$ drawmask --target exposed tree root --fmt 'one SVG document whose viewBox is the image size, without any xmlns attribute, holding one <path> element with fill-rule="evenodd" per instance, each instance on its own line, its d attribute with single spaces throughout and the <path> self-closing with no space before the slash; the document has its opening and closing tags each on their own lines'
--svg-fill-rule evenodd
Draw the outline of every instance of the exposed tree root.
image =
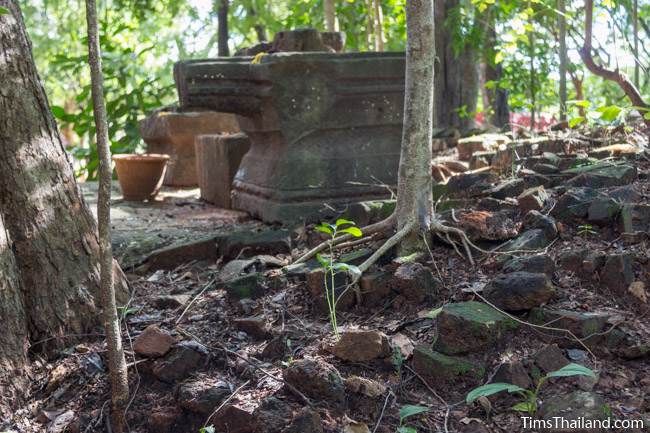
<svg viewBox="0 0 650 433">
<path fill-rule="evenodd" d="M 297 264 L 303 263 L 314 257 L 317 254 L 329 248 L 330 243 L 334 246 L 356 239 L 351 234 L 344 234 L 346 235 L 339 236 L 333 240 L 325 241 L 315 247 L 293 262 Z M 396 217 L 394 214 L 389 217 L 377 223 L 361 228 L 363 235 L 368 237 L 370 235 L 380 232 L 386 232 L 393 227 L 396 221 Z"/>
</svg>

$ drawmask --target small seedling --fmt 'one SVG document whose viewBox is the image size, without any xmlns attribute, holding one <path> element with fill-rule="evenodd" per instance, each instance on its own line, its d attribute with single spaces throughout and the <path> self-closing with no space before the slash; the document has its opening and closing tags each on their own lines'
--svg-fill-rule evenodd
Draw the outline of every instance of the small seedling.
<svg viewBox="0 0 650 433">
<path fill-rule="evenodd" d="M 405 405 L 400 408 L 399 412 L 399 416 L 400 420 L 398 429 L 397 429 L 396 433 L 417 433 L 417 430 L 413 427 L 404 425 L 404 421 L 409 417 L 423 413 L 428 412 L 429 408 L 422 406 L 409 405 Z"/>
<path fill-rule="evenodd" d="M 401 369 L 403 364 L 405 360 L 400 348 L 398 347 L 393 347 L 392 362 L 396 373 L 399 378 L 401 375 Z"/>
<path fill-rule="evenodd" d="M 478 387 L 473 390 L 467 395 L 466 400 L 468 404 L 473 402 L 482 397 L 486 397 L 504 391 L 518 394 L 522 397 L 522 401 L 514 405 L 512 409 L 519 412 L 526 412 L 532 416 L 536 415 L 537 409 L 537 401 L 542 386 L 549 378 L 558 377 L 585 376 L 595 378 L 596 376 L 592 370 L 579 364 L 571 363 L 560 369 L 549 373 L 538 380 L 534 389 L 525 389 L 513 384 L 507 383 L 492 383 Z"/>
<path fill-rule="evenodd" d="M 362 231 L 358 228 L 354 222 L 344 219 L 337 219 L 335 224 L 331 224 L 323 222 L 319 225 L 315 227 L 315 230 L 329 235 L 330 239 L 328 243 L 329 249 L 329 256 L 325 256 L 317 254 L 317 259 L 320 263 L 325 271 L 324 276 L 325 295 L 328 307 L 330 320 L 336 339 L 339 337 L 336 314 L 335 274 L 340 271 L 349 272 L 357 275 L 361 272 L 356 266 L 335 261 L 334 254 L 334 247 L 333 242 L 336 237 L 341 234 L 349 234 L 355 237 L 362 237 Z"/>
<path fill-rule="evenodd" d="M 590 224 L 582 224 L 577 227 L 578 229 L 577 234 L 586 237 L 589 235 L 593 235 L 597 234 L 597 232 L 594 227 Z"/>
<path fill-rule="evenodd" d="M 215 428 L 212 426 L 205 426 L 207 427 L 202 427 L 199 431 L 199 433 L 215 433 Z"/>
</svg>

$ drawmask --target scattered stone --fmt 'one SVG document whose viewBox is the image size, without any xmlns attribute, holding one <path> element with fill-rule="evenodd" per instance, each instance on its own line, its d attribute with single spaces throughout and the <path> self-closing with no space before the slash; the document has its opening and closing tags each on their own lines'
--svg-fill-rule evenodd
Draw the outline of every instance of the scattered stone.
<svg viewBox="0 0 650 433">
<path fill-rule="evenodd" d="M 285 433 L 323 433 L 322 422 L 319 413 L 308 407 L 304 407 L 295 415 Z"/>
<path fill-rule="evenodd" d="M 485 210 L 495 212 L 502 211 L 514 214 L 517 209 L 517 203 L 513 200 L 502 200 L 496 199 L 492 197 L 485 197 L 480 199 L 477 205 L 478 209 Z"/>
<path fill-rule="evenodd" d="M 494 151 L 477 151 L 479 152 L 474 152 L 470 160 L 469 166 L 470 170 L 476 170 L 491 166 L 493 159 L 497 152 Z"/>
<path fill-rule="evenodd" d="M 325 288 L 326 280 L 328 289 L 332 286 L 331 279 L 331 273 L 327 273 L 327 279 L 325 277 L 326 273 L 324 269 L 320 268 L 312 271 L 307 275 L 307 286 L 314 299 L 314 306 L 317 311 L 327 311 L 328 307 L 328 302 L 326 298 L 326 292 Z M 353 307 L 356 301 L 354 292 L 351 290 L 347 290 L 349 277 L 346 272 L 342 271 L 334 273 L 334 290 L 337 300 L 337 309 L 341 311 L 348 311 Z"/>
<path fill-rule="evenodd" d="M 627 185 L 633 182 L 637 179 L 637 170 L 635 166 L 623 164 L 600 163 L 602 164 L 587 165 L 563 171 L 562 173 L 575 176 L 565 183 L 567 186 L 578 187 L 603 188 Z"/>
<path fill-rule="evenodd" d="M 182 294 L 177 294 L 173 295 L 158 295 L 151 299 L 152 305 L 159 309 L 173 309 L 178 308 L 183 306 L 190 301 L 191 297 L 190 295 Z"/>
<path fill-rule="evenodd" d="M 391 336 L 391 345 L 394 350 L 399 350 L 403 359 L 405 360 L 409 359 L 412 355 L 414 350 L 414 343 L 410 338 L 400 332 Z"/>
<path fill-rule="evenodd" d="M 591 188 L 571 188 L 565 192 L 562 196 L 560 196 L 552 212 L 553 216 L 560 219 L 571 221 L 577 219 L 584 219 L 587 215 L 592 202 L 598 197 L 602 196 L 599 192 Z"/>
<path fill-rule="evenodd" d="M 547 397 L 540 408 L 539 417 L 555 425 L 556 419 L 561 419 L 565 422 L 571 424 L 580 425 L 586 421 L 603 420 L 607 418 L 607 412 L 604 400 L 598 395 L 592 392 L 575 391 L 567 395 L 552 395 Z M 601 432 L 601 429 L 587 428 L 563 428 L 560 426 L 546 431 L 557 433 L 594 433 Z"/>
<path fill-rule="evenodd" d="M 217 432 L 240 433 L 251 433 L 255 432 L 256 425 L 253 421 L 253 410 L 249 407 L 243 405 L 243 404 L 236 403 L 227 405 L 211 418 Z"/>
<path fill-rule="evenodd" d="M 274 361 L 282 359 L 286 356 L 290 349 L 287 340 L 287 336 L 278 336 L 269 342 L 262 350 L 260 354 L 260 358 L 267 361 Z"/>
<path fill-rule="evenodd" d="M 483 380 L 485 373 L 485 367 L 475 363 L 433 351 L 428 347 L 424 346 L 420 346 L 415 349 L 412 362 L 412 369 L 431 383 L 446 383 L 462 381 L 476 384 Z"/>
<path fill-rule="evenodd" d="M 350 330 L 343 333 L 332 349 L 334 355 L 341 359 L 352 362 L 364 362 L 379 358 L 384 358 L 391 355 L 391 351 L 387 335 L 380 332 L 368 330 Z"/>
<path fill-rule="evenodd" d="M 635 203 L 641 200 L 642 196 L 638 193 L 633 185 L 628 185 L 620 187 L 607 191 L 605 194 L 610 198 L 611 198 L 619 203 Z"/>
<path fill-rule="evenodd" d="M 552 216 L 545 215 L 540 212 L 535 210 L 532 210 L 526 214 L 523 221 L 523 227 L 525 230 L 538 229 L 542 229 L 546 235 L 547 239 L 554 239 L 557 237 L 558 233 L 557 225 L 555 220 Z"/>
<path fill-rule="evenodd" d="M 262 276 L 258 273 L 252 273 L 234 279 L 224 284 L 224 287 L 230 300 L 253 299 L 257 299 L 263 296 L 266 292 L 264 287 L 262 284 Z"/>
<path fill-rule="evenodd" d="M 311 358 L 308 358 L 295 361 L 284 371 L 283 376 L 285 381 L 296 388 L 307 396 L 316 400 L 323 400 L 332 403 L 336 406 L 343 406 L 345 399 L 345 391 L 343 381 L 339 373 L 334 366 L 324 361 Z"/>
<path fill-rule="evenodd" d="M 523 193 L 525 189 L 525 183 L 523 179 L 519 178 L 512 178 L 502 182 L 492 189 L 489 192 L 492 197 L 499 199 L 505 199 L 511 197 L 516 197 Z"/>
<path fill-rule="evenodd" d="M 493 382 L 510 383 L 521 387 L 525 389 L 528 389 L 532 387 L 533 383 L 528 373 L 522 363 L 518 361 L 507 362 L 500 365 L 494 375 Z"/>
<path fill-rule="evenodd" d="M 496 134 L 483 134 L 472 136 L 459 139 L 457 144 L 458 154 L 458 158 L 461 160 L 469 160 L 475 152 L 495 150 L 498 146 L 498 145 L 510 142 L 510 139 L 506 135 Z"/>
<path fill-rule="evenodd" d="M 547 254 L 538 254 L 529 256 L 517 257 L 513 258 L 504 264 L 502 271 L 505 273 L 509 273 L 523 271 L 534 273 L 541 273 L 552 277 L 555 271 L 555 263 Z"/>
<path fill-rule="evenodd" d="M 543 163 L 536 163 L 532 168 L 532 170 L 543 175 L 549 175 L 556 174 L 561 170 L 556 166 L 551 164 Z"/>
<path fill-rule="evenodd" d="M 391 288 L 393 277 L 392 273 L 384 272 L 376 272 L 374 273 L 366 274 L 361 277 L 360 286 L 363 305 L 367 307 L 373 307 L 381 305 L 388 299 L 391 292 Z"/>
<path fill-rule="evenodd" d="M 48 427 L 47 433 L 63 433 L 69 430 L 69 425 L 73 422 L 75 418 L 75 413 L 71 410 L 62 413 L 56 417 Z"/>
<path fill-rule="evenodd" d="M 624 204 L 621 209 L 620 216 L 620 221 L 621 231 L 627 233 L 646 232 L 650 232 L 650 205 L 644 204 Z"/>
<path fill-rule="evenodd" d="M 436 318 L 438 337 L 433 346 L 435 350 L 448 355 L 466 354 L 472 352 L 477 352 L 497 344 L 508 331 L 517 327 L 516 323 L 485 303 L 471 301 L 446 304 Z"/>
<path fill-rule="evenodd" d="M 634 260 L 632 254 L 617 254 L 615 255 L 608 256 L 602 269 L 600 272 L 600 281 L 602 286 L 606 287 L 615 292 L 621 294 L 625 293 L 630 285 L 635 279 L 633 264 Z"/>
<path fill-rule="evenodd" d="M 569 362 L 566 358 L 562 350 L 555 344 L 545 346 L 534 355 L 534 359 L 537 366 L 545 373 L 549 373 L 560 369 L 569 364 Z"/>
<path fill-rule="evenodd" d="M 542 249 L 549 245 L 554 239 L 550 238 L 545 230 L 541 229 L 530 229 L 532 230 L 527 230 L 521 234 L 516 238 L 505 243 L 501 249 L 502 252 L 519 252 L 524 251 L 531 252 Z"/>
<path fill-rule="evenodd" d="M 173 269 L 184 263 L 195 261 L 215 261 L 218 257 L 218 249 L 214 236 L 202 239 L 173 245 L 151 252 L 147 259 L 149 265 L 151 270 L 167 269 Z"/>
<path fill-rule="evenodd" d="M 648 302 L 648 294 L 646 290 L 646 286 L 644 282 L 640 281 L 635 281 L 630 284 L 628 288 L 628 292 L 629 292 L 644 304 Z"/>
<path fill-rule="evenodd" d="M 616 220 L 616 218 L 620 210 L 620 205 L 614 199 L 607 197 L 599 197 L 592 201 L 592 202 L 589 206 L 587 213 L 587 220 L 592 223 L 602 225 L 607 225 Z"/>
<path fill-rule="evenodd" d="M 385 395 L 388 389 L 385 385 L 373 380 L 356 376 L 351 376 L 345 380 L 345 387 L 347 395 L 347 401 L 348 407 L 352 412 L 361 414 L 364 421 L 376 420 L 382 409 Z"/>
<path fill-rule="evenodd" d="M 520 211 L 524 214 L 530 211 L 539 211 L 543 209 L 545 204 L 548 199 L 548 195 L 543 185 L 530 188 L 522 192 L 517 198 Z"/>
<path fill-rule="evenodd" d="M 362 227 L 381 220 L 389 216 L 394 211 L 396 204 L 396 200 L 375 200 L 373 201 L 369 201 L 357 202 L 350 204 L 343 216 L 343 218 L 348 219 L 355 222 L 358 226 Z"/>
<path fill-rule="evenodd" d="M 511 239 L 518 234 L 517 225 L 507 211 L 503 212 L 475 211 L 463 211 L 454 213 L 458 223 L 458 228 L 463 229 L 471 240 L 504 240 Z"/>
<path fill-rule="evenodd" d="M 222 256 L 228 260 L 249 257 L 262 254 L 270 254 L 274 255 L 281 254 L 290 254 L 292 246 L 291 235 L 289 231 L 285 230 L 267 230 L 259 232 L 242 231 L 229 234 L 229 235 L 217 238 L 217 242 L 219 246 L 219 251 Z"/>
<path fill-rule="evenodd" d="M 292 409 L 288 404 L 274 396 L 266 397 L 255 410 L 253 414 L 257 425 L 254 433 L 274 433 L 281 432 L 289 424 L 292 414 Z"/>
<path fill-rule="evenodd" d="M 171 433 L 175 431 L 173 428 L 182 415 L 181 410 L 175 406 L 165 407 L 155 409 L 148 415 L 148 422 L 149 432 L 154 433 Z"/>
<path fill-rule="evenodd" d="M 604 331 L 608 325 L 611 315 L 599 312 L 580 312 L 560 309 L 538 308 L 534 308 L 530 313 L 529 318 L 533 324 L 542 324 L 553 323 L 553 326 L 561 329 L 565 329 L 569 331 L 578 338 L 584 339 L 584 343 L 591 344 L 599 341 L 599 336 L 595 335 Z M 557 335 L 565 340 L 566 334 L 549 331 L 549 335 Z M 571 343 L 571 338 L 566 341 Z"/>
<path fill-rule="evenodd" d="M 452 176 L 447 183 L 447 191 L 450 197 L 470 197 L 482 194 L 482 193 L 490 188 L 492 184 L 498 179 L 496 175 L 489 171 L 484 171 L 480 172 L 468 172 Z"/>
<path fill-rule="evenodd" d="M 231 393 L 231 388 L 226 382 L 208 383 L 204 380 L 199 380 L 181 384 L 177 391 L 177 399 L 183 408 L 191 412 L 209 416 Z"/>
<path fill-rule="evenodd" d="M 175 345 L 172 350 L 167 356 L 156 361 L 153 367 L 152 371 L 155 377 L 164 382 L 171 383 L 185 378 L 197 370 L 206 365 L 209 357 L 209 352 L 204 346 L 194 341 L 184 341 Z"/>
<path fill-rule="evenodd" d="M 556 291 L 550 279 L 547 274 L 524 272 L 520 271 L 498 276 L 486 285 L 484 289 L 484 296 L 491 302 L 498 307 L 507 311 L 518 311 L 527 310 L 541 305 L 552 299 Z"/>
<path fill-rule="evenodd" d="M 166 332 L 162 330 L 156 325 L 150 325 L 139 335 L 135 338 L 133 345 L 133 350 L 141 356 L 153 358 L 161 357 L 168 353 L 171 347 L 174 342 L 174 338 Z"/>
<path fill-rule="evenodd" d="M 418 303 L 435 297 L 439 290 L 440 284 L 433 276 L 430 270 L 421 264 L 416 262 L 401 264 L 394 273 L 393 284 L 394 289 L 409 301 Z"/>
<path fill-rule="evenodd" d="M 254 338 L 261 339 L 268 339 L 271 335 L 271 329 L 265 317 L 261 316 L 253 316 L 255 317 L 250 317 L 235 319 L 232 321 L 234 327 L 239 330 L 244 332 Z"/>
</svg>

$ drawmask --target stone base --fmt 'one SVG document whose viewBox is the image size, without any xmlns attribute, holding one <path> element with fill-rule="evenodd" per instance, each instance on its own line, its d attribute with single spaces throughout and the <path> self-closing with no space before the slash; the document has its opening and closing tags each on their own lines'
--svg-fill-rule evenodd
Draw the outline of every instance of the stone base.
<svg viewBox="0 0 650 433">
<path fill-rule="evenodd" d="M 197 137 L 195 142 L 196 160 L 196 167 L 201 199 L 225 209 L 231 209 L 231 195 L 232 183 L 242 159 L 250 147 L 250 141 L 246 135 L 242 133 L 237 134 L 203 135 Z"/>
<path fill-rule="evenodd" d="M 140 129 L 141 135 L 146 144 L 148 153 L 169 154 L 170 158 L 164 180 L 164 185 L 175 186 L 196 186 L 198 181 L 197 176 L 194 143 L 196 136 L 204 134 L 216 134 L 224 132 L 234 133 L 240 131 L 235 115 L 227 113 L 204 111 L 206 112 L 158 112 L 140 121 Z"/>
</svg>

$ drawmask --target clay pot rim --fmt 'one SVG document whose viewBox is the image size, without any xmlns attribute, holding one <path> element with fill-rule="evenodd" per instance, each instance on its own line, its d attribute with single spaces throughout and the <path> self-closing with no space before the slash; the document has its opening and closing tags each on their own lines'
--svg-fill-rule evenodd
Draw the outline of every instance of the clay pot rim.
<svg viewBox="0 0 650 433">
<path fill-rule="evenodd" d="M 117 154 L 112 156 L 113 161 L 124 161 L 147 162 L 159 162 L 166 161 L 170 159 L 170 155 L 164 154 Z"/>
</svg>

